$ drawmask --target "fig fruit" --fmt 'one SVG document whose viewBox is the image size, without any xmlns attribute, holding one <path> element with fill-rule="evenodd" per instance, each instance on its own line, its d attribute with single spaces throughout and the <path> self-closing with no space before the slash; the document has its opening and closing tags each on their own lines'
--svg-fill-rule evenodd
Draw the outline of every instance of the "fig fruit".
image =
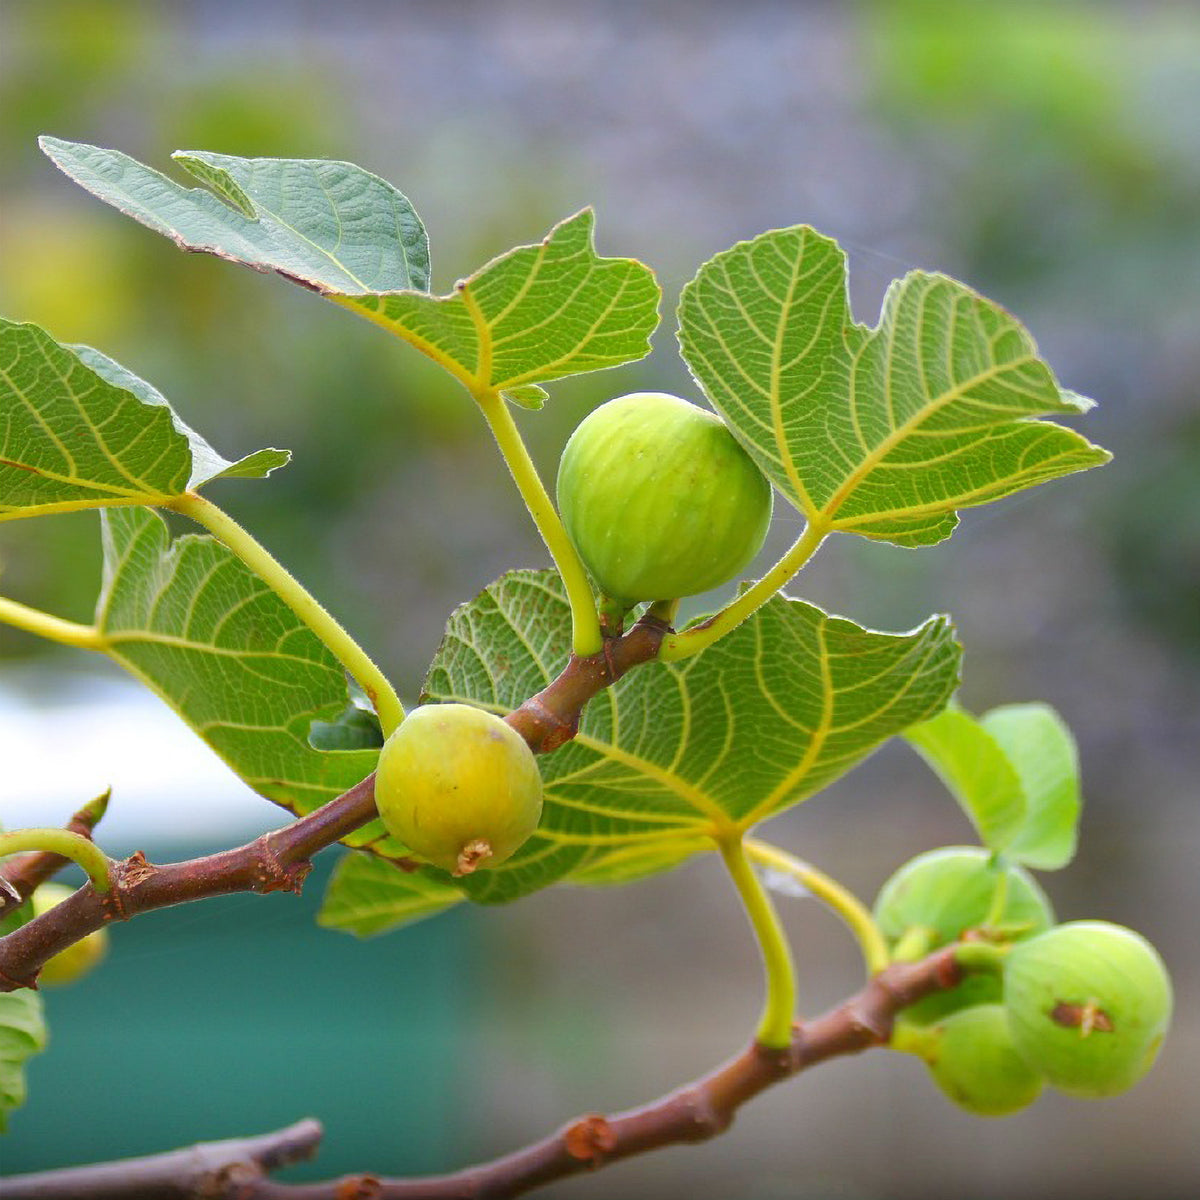
<svg viewBox="0 0 1200 1200">
<path fill-rule="evenodd" d="M 1020 1054 L 1058 1089 L 1085 1098 L 1109 1096 L 1129 1089 L 1148 1071 L 1158 1052 L 1170 1020 L 1172 997 L 1170 980 L 1159 955 L 1147 941 L 1131 929 L 1101 921 L 1078 921 L 1057 926 L 1013 947 L 1004 967 L 1004 1000 L 1014 1044 Z"/>
<path fill-rule="evenodd" d="M 976 846 L 942 847 L 919 855 L 903 865 L 883 884 L 873 909 L 882 932 L 893 946 L 912 930 L 924 930 L 927 936 L 922 949 L 926 951 L 957 941 L 964 931 L 982 926 L 988 918 L 1002 869 L 992 864 L 989 850 Z M 1048 899 L 1026 870 L 1009 864 L 1005 904 L 996 925 L 1014 940 L 1034 935 L 1050 927 L 1055 919 Z M 956 987 L 930 995 L 903 1011 L 905 1021 L 930 1022 L 969 1005 L 999 1001 L 1002 988 L 997 975 L 972 974 Z"/>
<path fill-rule="evenodd" d="M 95 967 L 106 954 L 108 945 L 108 936 L 105 928 L 90 933 L 46 961 L 38 975 L 38 984 L 61 985 L 72 983 Z M 53 882 L 41 884 L 34 892 L 32 898 L 33 915 L 38 917 L 73 894 L 73 889 Z"/>
<path fill-rule="evenodd" d="M 941 1090 L 958 1106 L 978 1116 L 1002 1116 L 1014 1113 L 1033 1103 L 1042 1091 L 1043 1076 L 1014 1049 L 1004 1005 L 989 1003 L 966 1008 L 949 1016 L 936 1030 L 924 1055 L 931 1073 Z"/>
<path fill-rule="evenodd" d="M 608 401 L 589 414 L 574 431 L 562 453 L 557 480 L 557 502 L 567 533 L 602 594 L 628 608 L 638 601 L 670 600 L 707 591 L 733 578 L 748 564 L 763 544 L 773 506 L 770 483 L 718 416 L 677 397 L 662 393 L 634 393 Z"/>
<path fill-rule="evenodd" d="M 539 822 L 542 806 L 542 782 L 534 755 L 520 735 L 496 715 L 462 703 L 427 704 L 410 712 L 381 748 L 375 783 L 376 806 L 386 827 L 419 857 L 458 876 L 506 861 L 526 841 Z"/>
</svg>

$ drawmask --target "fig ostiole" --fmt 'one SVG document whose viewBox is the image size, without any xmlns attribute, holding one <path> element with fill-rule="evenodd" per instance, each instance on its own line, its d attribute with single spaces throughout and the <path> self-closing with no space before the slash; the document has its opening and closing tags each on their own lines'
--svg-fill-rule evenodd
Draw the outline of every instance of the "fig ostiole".
<svg viewBox="0 0 1200 1200">
<path fill-rule="evenodd" d="M 73 983 L 95 967 L 107 953 L 108 943 L 107 930 L 99 928 L 48 959 L 42 967 L 37 978 L 37 983 L 55 986 Z M 74 890 L 62 884 L 48 882 L 39 886 L 32 895 L 32 910 L 35 917 L 43 914 L 72 895 Z"/>
<path fill-rule="evenodd" d="M 1128 1090 L 1149 1070 L 1162 1044 L 1171 1017 L 1172 991 L 1166 968 L 1150 943 L 1129 928 L 1101 921 L 1078 921 L 1059 925 L 1013 947 L 1004 966 L 1004 1002 L 1013 1039 L 1018 1052 L 1059 1090 L 1084 1098 L 1101 1098 Z"/>
<path fill-rule="evenodd" d="M 521 736 L 496 715 L 463 703 L 427 704 L 411 711 L 386 741 L 380 753 L 375 782 L 376 807 L 387 829 L 418 857 L 459 877 L 504 862 L 518 850 L 539 824 L 542 807 L 542 781 L 534 754 Z"/>
<path fill-rule="evenodd" d="M 1003 872 L 1007 874 L 1005 900 L 995 924 L 1007 940 L 1018 940 L 1048 929 L 1055 919 L 1048 899 L 1029 873 L 1016 865 L 996 865 L 989 850 L 978 846 L 949 846 L 922 853 L 904 864 L 884 883 L 874 904 L 874 914 L 883 934 L 895 949 L 919 933 L 920 954 L 957 941 L 964 932 L 980 928 L 993 917 L 992 906 Z M 971 974 L 958 987 L 936 992 L 904 1010 L 905 1020 L 929 1023 L 968 1006 L 999 1001 L 1002 985 L 997 975 Z"/>
<path fill-rule="evenodd" d="M 563 450 L 557 478 L 557 502 L 567 533 L 602 595 L 625 610 L 642 601 L 666 601 L 707 591 L 732 579 L 750 563 L 764 541 L 772 510 L 772 486 L 719 417 L 676 396 L 646 391 L 619 397 L 599 406 L 580 423 Z"/>
<path fill-rule="evenodd" d="M 1020 1055 L 1014 1047 L 1004 1006 L 997 1003 L 988 1003 L 965 1008 L 950 1015 L 937 1025 L 923 1029 L 911 1049 L 925 1060 L 933 1078 L 944 1093 L 958 1106 L 976 1116 L 1005 1116 L 1026 1108 L 1038 1098 L 1044 1083 L 1043 1075 Z"/>
</svg>

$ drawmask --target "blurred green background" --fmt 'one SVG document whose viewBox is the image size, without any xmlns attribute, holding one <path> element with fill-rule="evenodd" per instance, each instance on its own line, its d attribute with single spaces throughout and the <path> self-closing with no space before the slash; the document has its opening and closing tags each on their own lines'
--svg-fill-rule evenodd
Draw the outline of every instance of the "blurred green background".
<svg viewBox="0 0 1200 1200">
<path fill-rule="evenodd" d="M 600 252 L 643 257 L 659 274 L 667 317 L 646 363 L 555 385 L 545 410 L 518 418 L 547 476 L 576 421 L 603 398 L 640 387 L 696 394 L 675 354 L 670 316 L 680 288 L 707 256 L 771 227 L 807 221 L 847 245 L 856 315 L 873 322 L 887 281 L 913 267 L 947 271 L 1012 309 L 1028 324 L 1064 384 L 1100 400 L 1083 429 L 1117 454 L 1112 466 L 967 515 L 951 542 L 919 554 L 838 538 L 789 590 L 870 625 L 905 629 L 936 609 L 953 613 L 967 649 L 963 698 L 973 708 L 1038 697 L 1056 705 L 1080 737 L 1087 801 L 1080 860 L 1046 884 L 1064 917 L 1097 916 L 1138 927 L 1157 943 L 1176 976 L 1180 1017 L 1161 1067 L 1130 1097 L 1093 1105 L 1051 1097 L 1009 1121 L 976 1122 L 945 1107 L 914 1063 L 880 1055 L 827 1068 L 755 1102 L 727 1137 L 546 1191 L 547 1196 L 928 1197 L 1175 1197 L 1200 1191 L 1200 958 L 1193 916 L 1200 904 L 1200 407 L 1200 9 L 1183 4 L 651 2 L 123 3 L 10 0 L 0 11 L 0 311 L 98 347 L 151 381 L 227 456 L 274 444 L 294 449 L 294 464 L 262 484 L 227 482 L 217 494 L 362 640 L 412 697 L 449 611 L 508 568 L 548 561 L 468 399 L 422 357 L 302 290 L 174 247 L 78 191 L 36 151 L 38 133 L 115 146 L 166 170 L 173 149 L 350 159 L 397 183 L 430 227 L 436 290 L 586 204 L 597 207 Z M 632 889 L 537 896 L 505 911 L 460 913 L 364 946 L 312 927 L 318 880 L 303 900 L 245 898 L 147 918 L 114 932 L 114 955 L 92 982 L 47 997 L 55 1048 L 31 1069 L 31 1098 L 0 1152 L 8 1171 L 267 1129 L 310 1114 L 327 1121 L 329 1142 L 312 1174 L 441 1170 L 537 1136 L 577 1111 L 633 1105 L 703 1070 L 742 1042 L 757 1012 L 758 963 L 721 873 L 706 862 Z M 774 823 L 772 835 L 870 894 L 905 856 L 970 833 L 912 755 L 890 746 L 829 794 Z M 0 524 L 2 591 L 76 620 L 89 618 L 100 562 L 93 514 Z M 787 903 L 809 1012 L 857 986 L 853 946 L 813 904 Z M 50 659 L 38 642 L 0 626 L 0 685 L 19 701 Z M 167 838 L 154 826 L 137 844 L 158 859 L 222 845 Z M 781 512 L 765 556 L 794 537 L 798 521 Z M 8 739 L 0 776 L 15 777 L 23 745 Z M 0 823 L 21 800 L 0 777 Z M 278 818 L 247 796 L 261 827 Z"/>
</svg>

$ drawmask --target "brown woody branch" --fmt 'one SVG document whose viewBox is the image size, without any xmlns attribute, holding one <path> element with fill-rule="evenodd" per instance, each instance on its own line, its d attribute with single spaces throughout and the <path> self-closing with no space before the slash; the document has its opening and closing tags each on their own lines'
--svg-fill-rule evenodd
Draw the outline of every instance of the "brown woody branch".
<svg viewBox="0 0 1200 1200">
<path fill-rule="evenodd" d="M 304 1119 L 291 1127 L 261 1136 L 204 1143 L 159 1155 L 19 1176 L 5 1182 L 4 1196 L 48 1199 L 75 1196 L 98 1200 L 136 1197 L 140 1200 L 186 1200 L 201 1197 L 213 1200 L 242 1195 L 241 1188 L 274 1170 L 306 1160 L 316 1154 L 323 1131 L 319 1122 Z"/>
<path fill-rule="evenodd" d="M 656 657 L 664 636 L 671 630 L 668 624 L 647 613 L 623 636 L 605 638 L 602 651 L 592 656 L 572 656 L 567 665 L 554 681 L 507 716 L 506 721 L 522 735 L 536 753 L 549 753 L 575 736 L 583 710 L 590 699 L 619 679 L 631 669 Z"/>
<path fill-rule="evenodd" d="M 139 852 L 121 863 L 111 862 L 112 887 L 108 895 L 98 895 L 89 884 L 55 907 L 0 940 L 0 992 L 36 986 L 37 974 L 48 959 L 82 937 L 112 921 L 127 920 L 138 913 L 213 896 L 242 892 L 299 891 L 311 865 L 311 855 L 343 838 L 376 816 L 372 775 L 311 814 L 243 846 L 180 863 L 153 865 Z M 635 666 L 654 658 L 669 626 L 648 614 L 623 636 L 606 638 L 604 649 L 594 656 L 572 657 L 557 679 L 505 718 L 539 754 L 550 751 L 573 737 L 586 702 Z M 5 875 L 23 897 L 64 862 L 56 855 L 29 854 Z M 68 827 L 89 834 L 99 814 L 88 820 L 86 807 Z"/>
<path fill-rule="evenodd" d="M 893 964 L 878 975 L 860 992 L 821 1017 L 796 1025 L 789 1047 L 772 1051 L 754 1043 L 726 1064 L 678 1090 L 643 1107 L 610 1116 L 584 1115 L 546 1138 L 502 1158 L 447 1175 L 408 1179 L 386 1179 L 367 1174 L 311 1184 L 285 1184 L 267 1178 L 263 1162 L 236 1158 L 214 1163 L 207 1175 L 196 1175 L 181 1152 L 128 1162 L 132 1183 L 123 1190 L 97 1190 L 92 1179 L 111 1179 L 122 1163 L 13 1177 L 4 1182 L 4 1200 L 77 1200 L 99 1196 L 116 1200 L 150 1197 L 203 1200 L 507 1200 L 554 1181 L 667 1145 L 707 1140 L 727 1130 L 741 1105 L 769 1087 L 823 1061 L 887 1043 L 897 1011 L 931 993 L 954 986 L 964 977 L 952 945 L 916 963 Z M 216 1143 L 208 1151 L 237 1143 Z"/>
<path fill-rule="evenodd" d="M 71 862 L 68 858 L 50 852 L 37 851 L 14 857 L 0 865 L 0 919 L 26 901 L 35 889 Z M 96 825 L 106 810 L 111 793 L 107 791 L 85 805 L 72 816 L 64 829 L 84 837 L 91 838 Z"/>
<path fill-rule="evenodd" d="M 242 846 L 179 863 L 154 865 L 140 852 L 110 866 L 111 889 L 104 895 L 97 894 L 90 884 L 0 940 L 0 992 L 36 986 L 36 975 L 49 958 L 101 926 L 147 911 L 214 896 L 242 892 L 299 891 L 311 865 L 311 855 L 341 839 L 376 816 L 373 774 L 315 812 Z"/>
</svg>

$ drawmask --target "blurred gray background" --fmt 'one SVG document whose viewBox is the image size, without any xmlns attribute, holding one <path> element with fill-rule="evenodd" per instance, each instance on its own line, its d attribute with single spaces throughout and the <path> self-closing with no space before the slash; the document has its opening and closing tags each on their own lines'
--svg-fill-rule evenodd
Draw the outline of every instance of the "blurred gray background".
<svg viewBox="0 0 1200 1200">
<path fill-rule="evenodd" d="M 949 1108 L 915 1061 L 877 1053 L 827 1066 L 758 1098 L 717 1142 L 660 1153 L 539 1194 L 660 1198 L 1174 1197 L 1200 1193 L 1200 959 L 1194 913 L 1200 908 L 1200 409 L 1200 10 L 1188 4 L 542 2 L 122 3 L 9 0 L 0 11 L 0 309 L 102 349 L 153 382 L 227 456 L 274 444 L 294 449 L 294 464 L 264 484 L 225 483 L 216 497 L 299 574 L 414 697 L 449 610 L 508 568 L 548 562 L 472 404 L 420 356 L 297 288 L 176 249 L 77 190 L 36 151 L 39 132 L 114 146 L 165 169 L 172 149 L 350 159 L 397 183 L 430 227 L 436 290 L 586 204 L 597 207 L 599 251 L 644 258 L 664 285 L 666 318 L 649 361 L 552 386 L 549 405 L 519 420 L 547 477 L 570 430 L 595 403 L 637 387 L 696 394 L 676 356 L 671 315 L 680 289 L 707 256 L 771 227 L 807 221 L 847 246 L 856 316 L 873 324 L 886 283 L 913 267 L 946 271 L 1007 306 L 1030 327 L 1063 383 L 1101 402 L 1080 428 L 1116 453 L 1113 465 L 968 514 L 950 542 L 918 553 L 835 539 L 789 590 L 866 624 L 901 630 L 942 609 L 954 615 L 966 647 L 964 703 L 977 710 L 1028 698 L 1054 703 L 1080 739 L 1087 803 L 1078 862 L 1043 881 L 1064 918 L 1095 916 L 1138 927 L 1160 947 L 1178 986 L 1178 1019 L 1158 1069 L 1129 1096 L 1093 1104 L 1049 1095 L 1023 1115 L 988 1123 Z M 304 899 L 243 897 L 150 916 L 114 931 L 111 959 L 87 984 L 47 997 L 55 1046 L 30 1069 L 31 1094 L 0 1153 L 9 1171 L 152 1150 L 321 1116 L 330 1132 L 319 1164 L 296 1175 L 443 1170 L 514 1147 L 580 1112 L 634 1106 L 705 1070 L 743 1045 L 759 1010 L 758 960 L 731 890 L 714 863 L 617 891 L 555 891 L 501 910 L 460 912 L 365 945 L 311 926 L 320 880 Z M 115 786 L 106 850 L 163 859 L 218 848 L 280 821 L 280 812 L 240 787 L 163 709 L 99 664 L 0 628 L 0 823 L 55 822 L 108 782 Z M 824 795 L 769 824 L 765 833 L 869 896 L 913 852 L 971 837 L 965 822 L 911 752 L 891 745 Z M 3 593 L 86 621 L 99 577 L 94 514 L 0 524 Z M 859 986 L 857 952 L 837 924 L 810 901 L 781 899 L 801 969 L 803 1010 L 813 1012 Z M 763 562 L 796 535 L 797 519 L 781 511 Z"/>
</svg>

